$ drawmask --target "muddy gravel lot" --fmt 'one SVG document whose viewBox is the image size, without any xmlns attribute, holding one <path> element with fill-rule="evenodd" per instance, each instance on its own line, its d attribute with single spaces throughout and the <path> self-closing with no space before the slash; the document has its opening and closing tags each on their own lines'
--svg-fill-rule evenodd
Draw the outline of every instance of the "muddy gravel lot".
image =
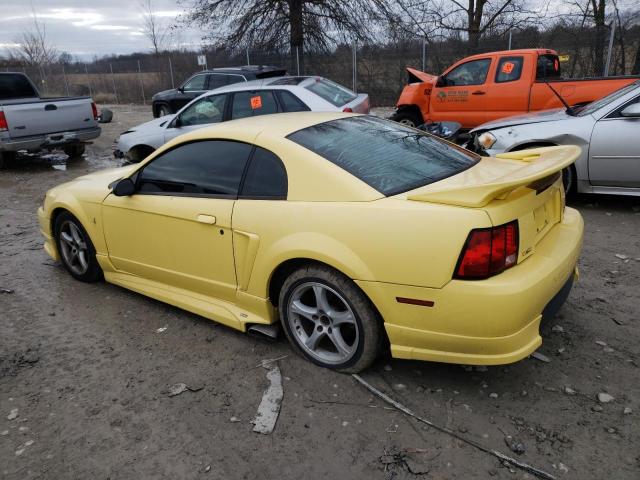
<svg viewBox="0 0 640 480">
<path fill-rule="evenodd" d="M 113 285 L 78 283 L 44 253 L 35 214 L 46 189 L 85 173 L 119 164 L 111 155 L 111 144 L 120 131 L 150 118 L 149 107 L 117 107 L 112 124 L 104 125 L 102 136 L 88 148 L 84 159 L 66 163 L 64 155 L 32 156 L 0 174 L 0 289 L 0 347 L 0 477 L 8 479 L 140 479 L 144 478 L 197 479 L 315 479 L 326 478 L 409 479 L 414 477 L 439 479 L 536 478 L 532 475 L 393 409 L 348 376 L 320 369 L 292 353 L 284 338 L 273 341 L 241 333 Z M 560 479 L 640 479 L 640 199 L 609 196 L 580 196 L 570 202 L 583 213 L 587 225 L 579 280 L 558 317 L 545 328 L 541 359 L 529 358 L 509 366 L 483 368 L 381 359 L 362 377 L 418 414 L 467 438 L 541 469 Z M 254 433 L 252 422 L 269 381 L 261 361 L 274 358 L 281 371 L 284 396 L 275 430 L 269 435 Z M 168 394 L 171 385 L 184 383 L 191 389 L 173 397 Z"/>
</svg>

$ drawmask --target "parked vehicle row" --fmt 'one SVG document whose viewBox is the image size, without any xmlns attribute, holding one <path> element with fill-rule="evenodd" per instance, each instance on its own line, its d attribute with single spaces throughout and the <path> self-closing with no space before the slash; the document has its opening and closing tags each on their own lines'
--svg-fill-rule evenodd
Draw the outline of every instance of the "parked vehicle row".
<svg viewBox="0 0 640 480">
<path fill-rule="evenodd" d="M 41 97 L 35 86 L 24 73 L 0 73 L 0 166 L 15 159 L 18 151 L 39 151 L 43 149 L 61 149 L 70 157 L 80 156 L 84 151 L 86 142 L 99 137 L 101 130 L 98 124 L 98 113 L 96 105 L 89 97 L 65 97 L 47 98 Z"/>
<path fill-rule="evenodd" d="M 198 97 L 173 115 L 164 116 L 126 131 L 121 134 L 115 145 L 114 155 L 119 158 L 126 157 L 129 161 L 138 162 L 165 143 L 179 135 L 213 124 L 242 118 L 282 112 L 311 111 L 325 112 L 336 111 L 350 111 L 360 113 L 369 113 L 369 99 L 367 94 L 356 94 L 350 90 L 325 78 L 313 76 L 283 76 L 238 83 L 213 90 Z"/>
</svg>

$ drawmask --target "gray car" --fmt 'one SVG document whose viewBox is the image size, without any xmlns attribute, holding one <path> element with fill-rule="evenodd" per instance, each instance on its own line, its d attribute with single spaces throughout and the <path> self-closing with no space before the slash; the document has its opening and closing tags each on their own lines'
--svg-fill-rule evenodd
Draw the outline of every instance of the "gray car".
<svg viewBox="0 0 640 480">
<path fill-rule="evenodd" d="M 640 196 L 640 89 L 639 80 L 583 107 L 551 110 L 526 115 L 510 117 L 484 124 L 471 131 L 471 139 L 466 147 L 491 156 L 501 153 L 543 146 L 562 145 L 579 145 L 583 152 L 576 162 L 564 172 L 565 186 L 567 190 L 587 193 L 616 194 Z"/>
</svg>

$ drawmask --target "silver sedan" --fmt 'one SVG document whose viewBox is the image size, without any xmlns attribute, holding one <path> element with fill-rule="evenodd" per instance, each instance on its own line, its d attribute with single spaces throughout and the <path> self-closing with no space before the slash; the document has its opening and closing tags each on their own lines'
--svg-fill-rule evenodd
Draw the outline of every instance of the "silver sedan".
<svg viewBox="0 0 640 480">
<path fill-rule="evenodd" d="M 492 156 L 500 153 L 544 146 L 573 144 L 582 147 L 582 153 L 575 164 L 564 172 L 565 186 L 568 192 L 573 190 L 586 193 L 615 194 L 640 196 L 640 80 L 583 107 L 543 111 L 538 113 L 511 117 L 484 124 L 471 131 L 471 139 L 467 147 Z"/>
<path fill-rule="evenodd" d="M 164 116 L 137 126 L 121 134 L 114 146 L 114 155 L 118 158 L 125 158 L 131 162 L 139 162 L 163 144 L 184 133 L 220 122 L 253 116 L 283 112 L 312 111 L 328 112 L 339 111 L 362 113 L 369 113 L 369 98 L 367 94 L 358 94 L 326 78 L 314 76 L 285 76 L 233 84 L 210 91 L 194 99 L 175 114 Z"/>
</svg>

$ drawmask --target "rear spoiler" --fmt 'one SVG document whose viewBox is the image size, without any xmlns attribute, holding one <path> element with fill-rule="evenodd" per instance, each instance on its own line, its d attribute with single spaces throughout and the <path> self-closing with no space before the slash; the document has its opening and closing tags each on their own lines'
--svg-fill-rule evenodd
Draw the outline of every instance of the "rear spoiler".
<svg viewBox="0 0 640 480">
<path fill-rule="evenodd" d="M 422 82 L 435 83 L 437 79 L 437 76 L 426 73 L 416 69 L 410 67 L 406 67 L 407 72 L 409 77 L 408 79 L 408 83 L 415 83 Z"/>
<path fill-rule="evenodd" d="M 495 199 L 503 199 L 514 190 L 523 186 L 528 186 L 538 180 L 554 175 L 575 162 L 581 152 L 580 146 L 569 145 L 557 147 L 545 147 L 500 154 L 493 158 L 483 158 L 479 164 L 443 181 L 433 184 L 433 191 L 430 186 L 407 196 L 409 200 L 452 205 L 475 208 L 483 207 Z"/>
</svg>

